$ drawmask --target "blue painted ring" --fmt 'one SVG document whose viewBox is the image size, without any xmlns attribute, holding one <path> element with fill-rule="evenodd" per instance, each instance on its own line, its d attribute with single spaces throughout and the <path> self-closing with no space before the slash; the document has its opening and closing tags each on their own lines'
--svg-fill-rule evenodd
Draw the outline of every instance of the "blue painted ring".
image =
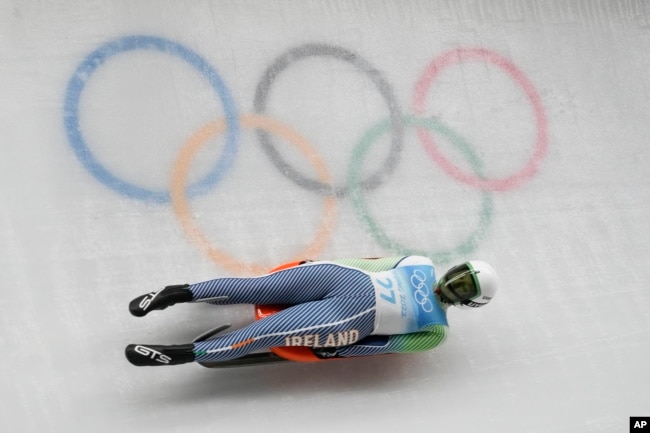
<svg viewBox="0 0 650 433">
<path fill-rule="evenodd" d="M 79 119 L 79 101 L 87 81 L 98 68 L 113 56 L 128 51 L 141 49 L 159 51 L 177 57 L 189 64 L 206 78 L 219 97 L 224 108 L 227 127 L 225 146 L 214 167 L 202 178 L 188 186 L 187 196 L 191 197 L 204 193 L 221 180 L 234 161 L 236 155 L 239 132 L 239 122 L 233 98 L 219 75 L 213 67 L 197 53 L 179 43 L 159 37 L 140 35 L 133 35 L 120 38 L 106 43 L 88 55 L 76 69 L 67 86 L 64 105 L 64 124 L 69 141 L 78 159 L 95 178 L 108 187 L 125 196 L 149 202 L 163 204 L 171 202 L 170 191 L 151 190 L 133 184 L 115 176 L 94 157 L 80 130 Z"/>
</svg>

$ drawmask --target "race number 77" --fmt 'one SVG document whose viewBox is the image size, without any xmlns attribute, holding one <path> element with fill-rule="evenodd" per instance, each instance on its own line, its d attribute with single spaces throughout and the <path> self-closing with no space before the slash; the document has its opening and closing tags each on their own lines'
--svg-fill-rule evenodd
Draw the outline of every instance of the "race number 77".
<svg viewBox="0 0 650 433">
<path fill-rule="evenodd" d="M 380 293 L 380 297 L 390 303 L 396 304 L 396 297 L 395 292 L 393 288 L 393 281 L 389 278 L 384 279 L 386 280 L 378 279 L 376 280 L 379 285 L 389 294 L 384 293 Z"/>
</svg>

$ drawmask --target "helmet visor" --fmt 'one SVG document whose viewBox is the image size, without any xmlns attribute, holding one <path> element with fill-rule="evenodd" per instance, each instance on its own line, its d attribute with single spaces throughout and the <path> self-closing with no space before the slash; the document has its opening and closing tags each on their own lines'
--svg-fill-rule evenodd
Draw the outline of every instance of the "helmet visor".
<svg viewBox="0 0 650 433">
<path fill-rule="evenodd" d="M 476 272 L 466 263 L 452 268 L 440 279 L 439 287 L 442 295 L 453 303 L 463 303 L 476 297 L 479 293 L 478 284 L 476 278 Z"/>
</svg>

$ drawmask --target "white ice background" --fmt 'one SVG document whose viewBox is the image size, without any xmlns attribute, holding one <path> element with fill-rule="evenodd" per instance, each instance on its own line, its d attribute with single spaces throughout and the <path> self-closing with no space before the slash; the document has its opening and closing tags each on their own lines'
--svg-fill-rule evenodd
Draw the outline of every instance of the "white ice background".
<svg viewBox="0 0 650 433">
<path fill-rule="evenodd" d="M 650 246 L 649 112 L 650 4 L 644 0 L 596 1 L 386 1 L 10 1 L 0 4 L 0 347 L 0 430 L 4 432 L 275 432 L 628 432 L 629 416 L 650 415 Z M 84 59 L 104 44 L 134 34 L 162 38 L 191 49 L 216 70 L 231 94 L 237 115 L 253 114 L 256 87 L 265 69 L 287 50 L 312 42 L 353 51 L 379 71 L 389 84 L 404 115 L 414 115 L 413 95 L 418 77 L 432 60 L 453 50 L 484 49 L 512 62 L 531 83 L 543 107 L 548 146 L 534 175 L 509 190 L 486 192 L 454 179 L 426 154 L 414 127 L 405 128 L 403 148 L 393 170 L 375 190 L 363 192 L 368 210 L 388 237 L 415 251 L 452 252 L 483 223 L 484 231 L 459 253 L 436 263 L 439 273 L 459 261 L 475 258 L 490 262 L 499 272 L 503 285 L 491 305 L 478 311 L 450 311 L 451 334 L 445 344 L 432 352 L 331 362 L 213 370 L 194 365 L 141 369 L 128 364 L 122 352 L 127 343 L 179 344 L 222 322 L 246 323 L 252 308 L 181 305 L 138 319 L 130 316 L 126 306 L 133 297 L 173 283 L 190 283 L 239 273 L 207 255 L 184 230 L 170 204 L 147 202 L 126 196 L 98 181 L 75 154 L 64 123 L 67 86 Z M 158 50 L 137 49 L 108 58 L 87 80 L 78 101 L 79 129 L 95 159 L 117 177 L 147 189 L 168 190 L 177 156 L 190 138 L 207 122 L 224 118 L 224 106 L 206 79 L 183 60 Z M 324 196 L 300 186 L 278 170 L 261 147 L 254 129 L 242 127 L 232 167 L 214 187 L 189 200 L 191 218 L 211 245 L 236 260 L 267 269 L 296 257 L 312 243 L 326 208 Z M 337 186 L 347 182 L 354 149 L 372 125 L 387 118 L 388 107 L 373 82 L 348 63 L 333 58 L 313 57 L 295 62 L 279 73 L 269 92 L 266 115 L 303 135 Z M 526 166 L 534 155 L 537 133 L 534 111 L 521 85 L 489 61 L 463 61 L 442 69 L 427 94 L 423 116 L 440 122 L 466 140 L 487 179 L 508 178 Z M 336 214 L 314 259 L 395 255 L 400 251 L 378 242 L 348 195 L 330 200 Z M 219 158 L 225 142 L 223 134 L 211 140 L 191 162 L 189 182 L 203 179 Z M 284 159 L 304 176 L 316 179 L 316 171 L 292 143 L 271 135 Z M 390 135 L 380 137 L 357 169 L 367 177 L 389 157 Z M 438 147 L 454 164 L 471 173 L 467 155 L 437 134 Z M 491 219 L 480 218 L 484 195 L 491 196 Z"/>
</svg>

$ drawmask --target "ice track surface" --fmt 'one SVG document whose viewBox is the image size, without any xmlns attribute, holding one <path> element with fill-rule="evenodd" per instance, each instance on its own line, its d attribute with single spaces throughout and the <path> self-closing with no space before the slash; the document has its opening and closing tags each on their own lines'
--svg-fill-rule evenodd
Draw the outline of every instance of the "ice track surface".
<svg viewBox="0 0 650 433">
<path fill-rule="evenodd" d="M 260 431 L 567 432 L 627 432 L 630 415 L 650 415 L 649 210 L 650 8 L 645 1 L 198 1 L 97 1 L 87 2 L 4 1 L 0 7 L 0 190 L 3 206 L 0 215 L 2 288 L 0 320 L 0 424 L 6 432 L 169 432 Z M 245 325 L 250 308 L 223 309 L 205 305 L 181 305 L 137 320 L 127 313 L 129 299 L 167 284 L 197 282 L 221 276 L 253 275 L 295 258 L 371 257 L 406 253 L 429 254 L 441 273 L 458 261 L 475 258 L 491 262 L 502 276 L 502 290 L 487 309 L 450 312 L 451 336 L 438 350 L 422 354 L 211 371 L 192 364 L 166 368 L 136 368 L 127 363 L 122 350 L 128 342 L 179 344 L 222 322 Z"/>
</svg>

